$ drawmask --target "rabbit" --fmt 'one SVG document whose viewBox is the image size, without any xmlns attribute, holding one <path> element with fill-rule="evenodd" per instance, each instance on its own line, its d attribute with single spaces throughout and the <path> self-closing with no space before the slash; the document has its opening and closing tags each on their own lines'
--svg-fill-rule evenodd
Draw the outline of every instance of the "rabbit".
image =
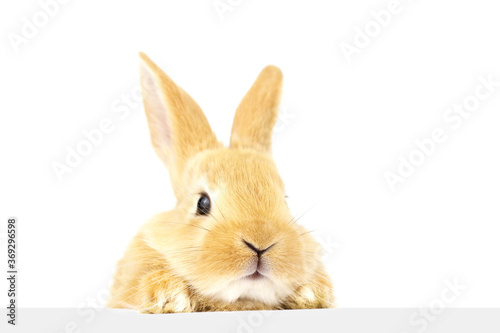
<svg viewBox="0 0 500 333">
<path fill-rule="evenodd" d="M 140 53 L 140 74 L 142 97 L 153 148 L 168 170 L 172 187 L 178 202 L 173 210 L 155 215 L 140 228 L 117 265 L 107 305 L 112 308 L 131 308 L 143 313 L 167 313 L 221 311 L 334 308 L 333 286 L 321 260 L 321 247 L 304 227 L 298 224 L 287 206 L 284 185 L 271 155 L 271 143 L 274 126 L 278 116 L 283 81 L 281 70 L 271 65 L 264 68 L 237 108 L 234 119 L 228 148 L 218 141 L 201 109 L 191 96 L 178 86 L 144 53 Z"/>
</svg>

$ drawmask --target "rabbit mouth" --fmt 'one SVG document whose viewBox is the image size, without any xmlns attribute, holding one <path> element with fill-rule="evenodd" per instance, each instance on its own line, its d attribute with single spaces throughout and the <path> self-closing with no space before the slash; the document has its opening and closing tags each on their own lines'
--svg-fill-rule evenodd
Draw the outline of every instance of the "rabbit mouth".
<svg viewBox="0 0 500 333">
<path fill-rule="evenodd" d="M 249 275 L 246 275 L 244 278 L 252 280 L 257 280 L 261 279 L 266 278 L 265 275 L 261 274 L 257 269 L 255 272 Z"/>
<path fill-rule="evenodd" d="M 265 279 L 269 278 L 270 265 L 267 259 L 255 258 L 254 256 L 250 261 L 245 273 L 242 278 L 246 280 L 256 281 Z"/>
</svg>

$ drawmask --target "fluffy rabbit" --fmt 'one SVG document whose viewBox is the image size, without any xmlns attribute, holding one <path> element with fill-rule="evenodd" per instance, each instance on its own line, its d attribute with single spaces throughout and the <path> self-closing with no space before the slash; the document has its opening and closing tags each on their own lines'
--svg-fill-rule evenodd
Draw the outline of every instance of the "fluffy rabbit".
<svg viewBox="0 0 500 333">
<path fill-rule="evenodd" d="M 284 186 L 271 155 L 272 130 L 277 119 L 282 85 L 282 72 L 272 65 L 264 68 L 236 110 L 229 147 L 225 147 L 218 141 L 198 104 L 145 55 L 141 53 L 140 74 L 144 107 L 154 149 L 168 169 L 177 204 L 173 210 L 158 214 L 144 224 L 127 249 L 117 266 L 108 306 L 115 308 L 132 308 L 144 313 L 285 309 L 327 308 L 333 306 L 333 292 L 330 280 L 320 259 L 321 247 L 304 227 L 297 224 L 286 203 Z"/>
</svg>

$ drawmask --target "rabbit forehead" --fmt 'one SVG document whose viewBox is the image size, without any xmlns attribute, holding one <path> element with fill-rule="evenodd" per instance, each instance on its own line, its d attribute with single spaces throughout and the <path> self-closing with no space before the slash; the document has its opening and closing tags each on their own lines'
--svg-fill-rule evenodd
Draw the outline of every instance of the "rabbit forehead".
<svg viewBox="0 0 500 333">
<path fill-rule="evenodd" d="M 184 175 L 187 183 L 191 186 L 196 186 L 193 182 L 201 186 L 206 187 L 206 191 L 212 191 L 217 192 L 222 189 L 229 192 L 253 192 L 258 195 L 266 193 L 269 194 L 273 192 L 281 196 L 284 195 L 284 185 L 273 160 L 270 156 L 250 149 L 240 149 L 222 148 L 202 152 L 190 160 Z"/>
</svg>

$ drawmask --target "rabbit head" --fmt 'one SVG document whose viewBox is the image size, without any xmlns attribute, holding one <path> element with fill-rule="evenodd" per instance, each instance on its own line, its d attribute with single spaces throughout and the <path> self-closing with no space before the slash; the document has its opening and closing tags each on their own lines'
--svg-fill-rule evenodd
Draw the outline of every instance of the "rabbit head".
<svg viewBox="0 0 500 333">
<path fill-rule="evenodd" d="M 248 299 L 271 305 L 277 305 L 300 285 L 310 280 L 320 262 L 321 247 L 304 228 L 297 224 L 286 203 L 284 185 L 271 155 L 271 143 L 273 128 L 278 116 L 282 84 L 282 73 L 277 67 L 271 66 L 264 68 L 237 108 L 232 129 L 229 146 L 225 147 L 218 141 L 198 104 L 145 55 L 141 54 L 140 72 L 143 98 L 152 144 L 157 154 L 168 169 L 172 185 L 177 201 L 175 208 L 166 215 L 159 214 L 145 226 L 143 234 L 148 245 L 163 255 L 173 272 L 184 280 L 202 296 L 226 302 L 232 302 L 239 299 Z"/>
</svg>

